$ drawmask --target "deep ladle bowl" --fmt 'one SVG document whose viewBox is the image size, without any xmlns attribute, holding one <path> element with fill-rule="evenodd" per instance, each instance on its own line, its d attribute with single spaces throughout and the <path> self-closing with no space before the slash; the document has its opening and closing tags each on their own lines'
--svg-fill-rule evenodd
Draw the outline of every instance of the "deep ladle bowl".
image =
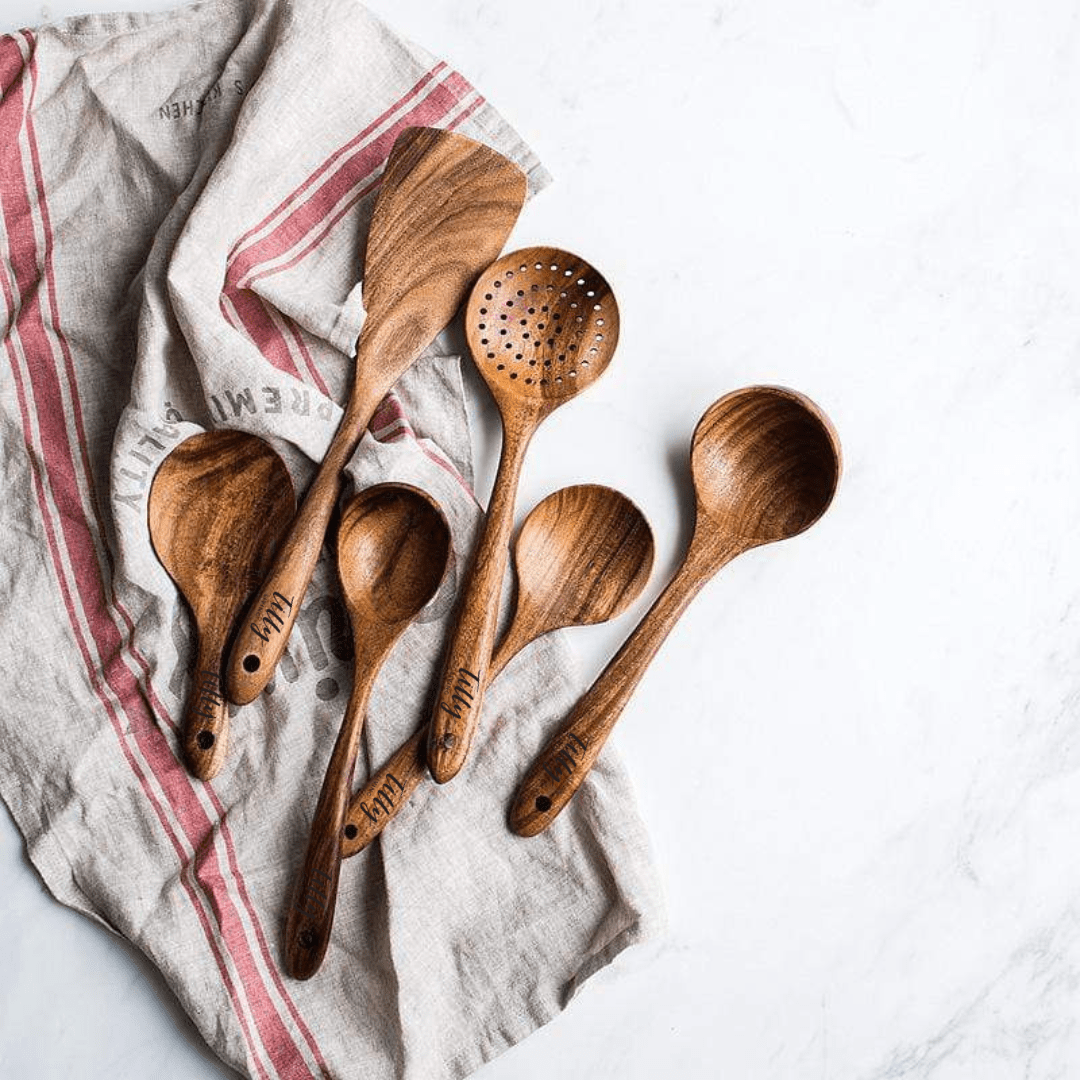
<svg viewBox="0 0 1080 1080">
<path fill-rule="evenodd" d="M 830 421 L 810 399 L 794 391 L 776 387 L 752 387 L 725 396 L 711 406 L 698 423 L 692 442 L 691 466 L 699 513 L 706 515 L 723 534 L 757 541 L 742 548 L 793 537 L 815 523 L 830 505 L 841 471 L 840 443 Z"/>
</svg>

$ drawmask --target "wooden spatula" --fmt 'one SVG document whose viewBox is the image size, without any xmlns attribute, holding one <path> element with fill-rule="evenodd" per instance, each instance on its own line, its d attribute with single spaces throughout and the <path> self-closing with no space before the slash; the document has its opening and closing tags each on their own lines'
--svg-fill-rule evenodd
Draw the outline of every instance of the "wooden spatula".
<svg viewBox="0 0 1080 1080">
<path fill-rule="evenodd" d="M 227 694 L 237 704 L 249 703 L 262 691 L 280 660 L 319 555 L 327 525 L 341 488 L 341 470 L 351 457 L 378 404 L 418 355 L 450 321 L 482 270 L 496 259 L 525 201 L 525 174 L 502 155 L 461 135 L 430 128 L 410 128 L 397 139 L 389 159 L 369 231 L 364 272 L 363 299 L 367 315 L 358 341 L 354 383 L 343 419 L 267 578 L 242 620 L 227 668 Z"/>
</svg>

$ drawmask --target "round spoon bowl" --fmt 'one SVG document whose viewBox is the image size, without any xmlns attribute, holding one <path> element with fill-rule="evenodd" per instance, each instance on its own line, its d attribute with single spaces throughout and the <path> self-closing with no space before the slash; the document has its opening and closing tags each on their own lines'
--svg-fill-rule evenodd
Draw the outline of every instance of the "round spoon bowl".
<svg viewBox="0 0 1080 1080">
<path fill-rule="evenodd" d="M 437 505 L 426 493 L 414 487 L 398 484 L 383 484 L 366 489 L 351 502 L 342 519 L 338 538 L 339 572 L 349 607 L 361 617 L 385 624 L 411 620 L 433 598 L 444 575 L 450 552 L 450 531 Z"/>
<path fill-rule="evenodd" d="M 532 511 L 521 528 L 514 550 L 518 577 L 518 609 L 531 612 L 531 630 L 544 632 L 559 627 L 600 623 L 618 616 L 639 596 L 650 575 L 654 554 L 653 535 L 641 511 L 625 496 L 612 488 L 596 484 L 566 487 L 547 496 Z"/>
<path fill-rule="evenodd" d="M 483 273 L 470 294 L 465 321 L 468 346 L 483 377 L 496 397 L 556 406 L 582 390 L 602 373 L 613 355 L 619 332 L 619 311 L 609 284 L 594 268 L 577 256 L 553 247 L 524 248 L 497 261 Z"/>
<path fill-rule="evenodd" d="M 752 546 L 792 537 L 810 527 L 827 509 L 835 493 L 841 470 L 840 440 L 827 417 L 808 397 L 786 388 L 757 386 L 738 390 L 719 399 L 705 413 L 694 432 L 691 465 L 699 512 L 716 522 L 728 536 L 740 538 Z"/>
</svg>

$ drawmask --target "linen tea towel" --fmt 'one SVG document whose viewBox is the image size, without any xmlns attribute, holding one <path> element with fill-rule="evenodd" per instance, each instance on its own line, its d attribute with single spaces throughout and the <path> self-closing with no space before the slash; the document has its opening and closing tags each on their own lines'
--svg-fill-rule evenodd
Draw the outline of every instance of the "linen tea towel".
<svg viewBox="0 0 1080 1080">
<path fill-rule="evenodd" d="M 188 691 L 189 615 L 149 546 L 145 501 L 156 467 L 180 440 L 209 427 L 235 427 L 262 435 L 284 456 L 302 492 L 337 423 L 363 314 L 358 283 L 365 231 L 382 167 L 397 134 L 412 123 L 455 128 L 516 160 L 537 190 L 548 178 L 530 150 L 461 75 L 395 35 L 352 0 L 216 0 L 163 15 L 91 16 L 0 38 L 0 296 L 2 306 L 0 562 L 7 600 L 0 618 L 0 659 L 7 689 L 0 713 L 0 789 L 52 894 L 131 940 L 157 965 L 208 1043 L 231 1066 L 252 1077 L 461 1077 L 556 1014 L 583 979 L 655 925 L 659 903 L 645 836 L 620 762 L 609 750 L 572 806 L 544 837 L 522 842 L 505 829 L 505 808 L 521 771 L 581 690 L 565 642 L 557 635 L 521 654 L 490 691 L 474 760 L 451 786 L 425 785 L 379 842 L 344 866 L 332 943 L 317 979 L 299 984 L 280 974 L 280 932 L 324 769 L 350 687 L 351 637 L 327 546 L 271 690 L 232 717 L 229 759 L 212 784 L 196 782 L 181 766 L 176 728 Z M 471 455 L 458 360 L 432 353 L 410 370 L 380 408 L 350 468 L 357 485 L 392 479 L 418 484 L 437 498 L 452 525 L 456 564 L 439 596 L 400 642 L 374 688 L 359 774 L 383 760 L 428 715 L 426 695 L 480 512 L 471 494 Z"/>
</svg>

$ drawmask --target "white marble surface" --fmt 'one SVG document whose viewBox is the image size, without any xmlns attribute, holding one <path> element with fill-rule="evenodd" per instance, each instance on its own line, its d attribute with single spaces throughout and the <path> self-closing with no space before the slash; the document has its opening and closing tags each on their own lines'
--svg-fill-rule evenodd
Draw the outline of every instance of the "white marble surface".
<svg viewBox="0 0 1080 1080">
<path fill-rule="evenodd" d="M 588 255 L 615 284 L 624 319 L 619 355 L 603 382 L 541 429 L 525 471 L 522 508 L 563 483 L 601 480 L 628 492 L 652 520 L 660 551 L 650 599 L 673 568 L 688 534 L 685 449 L 696 418 L 721 392 L 753 381 L 783 382 L 808 392 L 833 416 L 844 443 L 847 471 L 834 509 L 804 538 L 740 558 L 695 603 L 643 682 L 617 733 L 650 825 L 670 907 L 667 937 L 624 956 L 587 986 L 562 1017 L 480 1073 L 484 1080 L 650 1080 L 662 1076 L 819 1080 L 1047 1080 L 1080 1076 L 1080 766 L 1080 310 L 1080 5 L 1060 0 L 1021 5 L 1000 0 L 720 0 L 674 4 L 554 0 L 544 5 L 371 0 L 373 10 L 465 72 L 537 148 L 557 180 L 527 211 L 514 240 L 556 242 Z M 131 950 L 45 895 L 6 812 L 0 828 L 0 1076 L 181 1079 L 224 1075 L 154 974 Z M 98 0 L 2 0 L 0 30 L 114 5 Z M 633 619 L 577 633 L 584 660 L 598 671 Z M 490 484 L 495 446 L 492 413 L 481 408 L 483 468 Z"/>
</svg>

